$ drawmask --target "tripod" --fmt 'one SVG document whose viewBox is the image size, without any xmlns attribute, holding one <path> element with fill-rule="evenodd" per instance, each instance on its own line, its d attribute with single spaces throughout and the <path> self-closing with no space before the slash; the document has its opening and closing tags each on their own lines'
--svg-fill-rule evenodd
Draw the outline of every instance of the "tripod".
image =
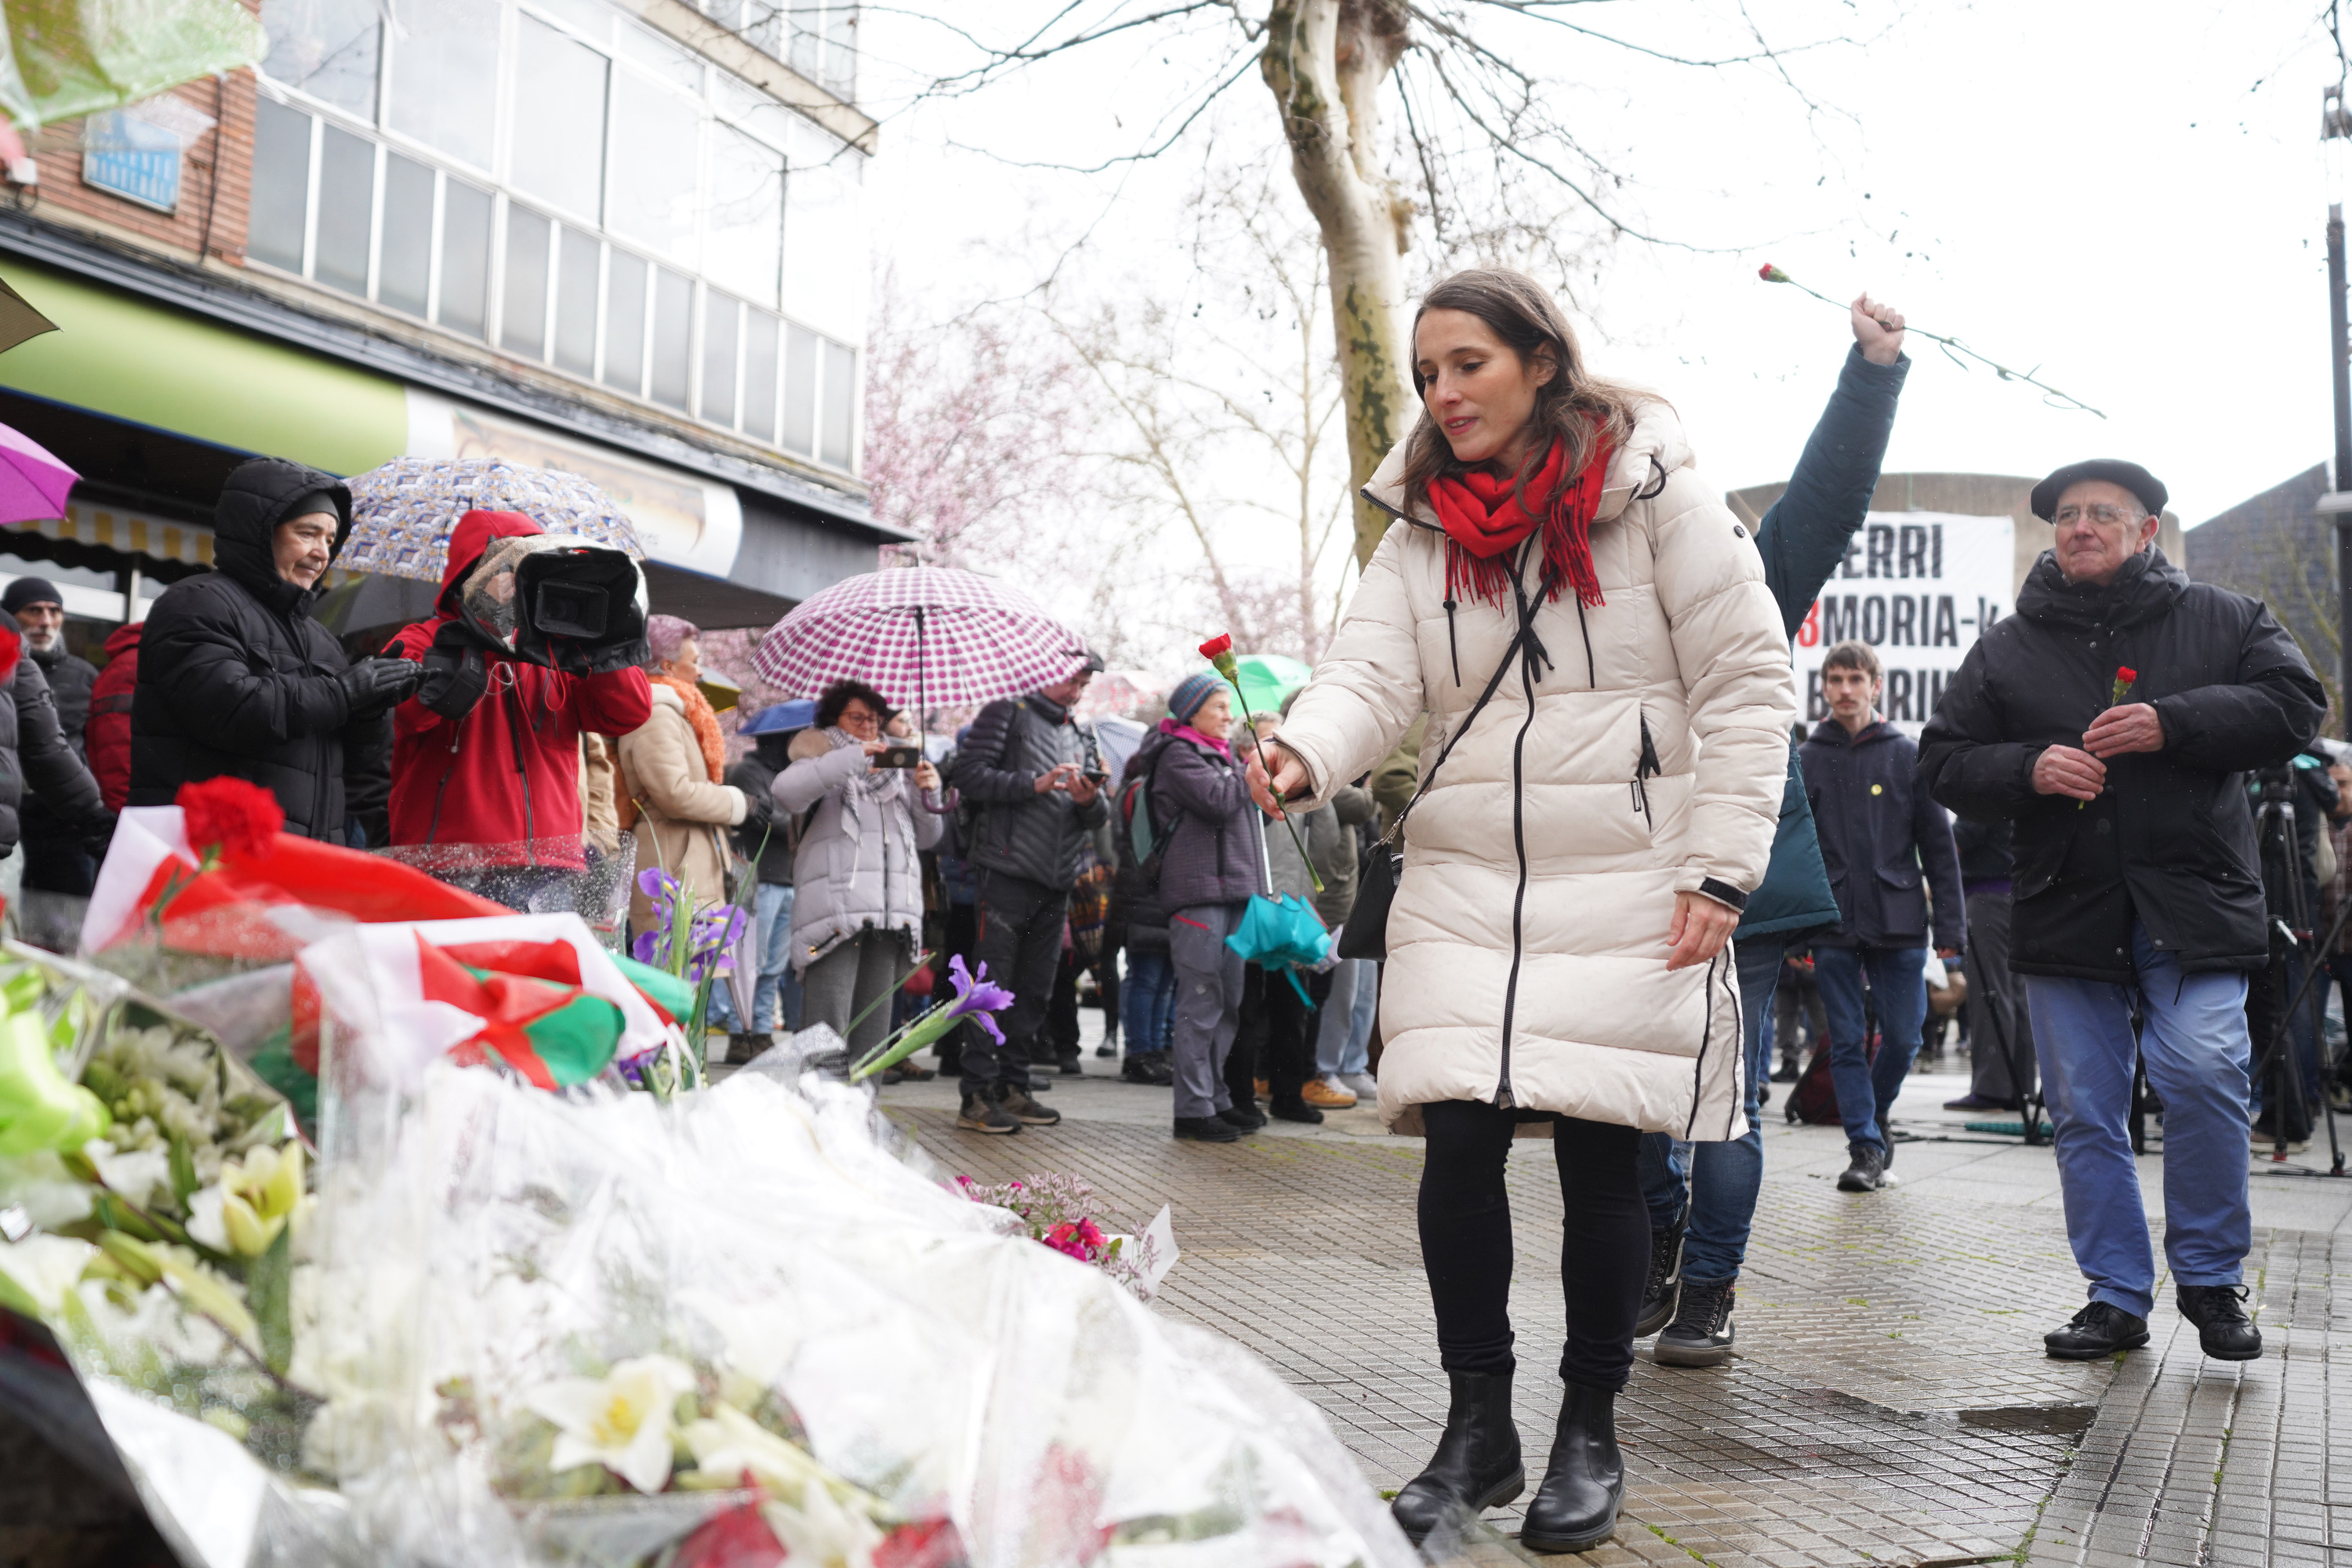
<svg viewBox="0 0 2352 1568">
<path fill-rule="evenodd" d="M 2333 948 L 2352 910 L 2352 900 L 2338 911 L 2326 936 L 2307 952 L 2302 984 L 2288 994 L 2288 955 L 2301 950 L 2311 922 L 2304 902 L 2291 777 L 2282 776 L 2284 770 L 2266 770 L 2260 775 L 2262 795 L 2257 815 L 2257 834 L 2263 868 L 2268 871 L 2274 845 L 2287 890 L 2288 917 L 2269 921 L 2269 959 L 2263 980 L 2275 1011 L 2267 1012 L 2268 1038 L 2257 1052 L 2251 1077 L 2257 1083 L 2274 1074 L 2265 1097 L 2273 1124 L 2273 1163 L 2284 1163 L 2292 1136 L 2287 1117 L 2306 1115 L 2299 1060 L 2289 1038 L 2297 1012 L 2308 996 L 2314 1040 L 2324 1037 L 2324 994 L 2312 986 L 2321 971 L 2319 958 Z M 2331 1098 L 2325 1089 L 2323 1072 L 2320 1098 L 2328 1134 L 2332 1175 L 2347 1175 L 2345 1154 L 2338 1139 Z"/>
</svg>

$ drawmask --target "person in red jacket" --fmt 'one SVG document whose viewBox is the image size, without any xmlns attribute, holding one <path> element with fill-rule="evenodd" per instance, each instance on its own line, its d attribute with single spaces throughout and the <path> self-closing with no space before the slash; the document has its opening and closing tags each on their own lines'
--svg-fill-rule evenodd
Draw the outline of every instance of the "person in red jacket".
<svg viewBox="0 0 2352 1568">
<path fill-rule="evenodd" d="M 88 764 L 100 787 L 107 811 L 120 813 L 127 805 L 131 764 L 131 709 L 137 682 L 138 655 L 143 621 L 121 626 L 109 637 L 104 647 L 109 658 L 91 688 L 84 734 Z"/>
<path fill-rule="evenodd" d="M 452 534 L 436 618 L 404 626 L 384 651 L 425 663 L 428 673 L 417 694 L 395 709 L 389 839 L 393 846 L 449 847 L 427 868 L 439 877 L 518 908 L 585 866 L 578 778 L 582 733 L 625 734 L 648 721 L 652 704 L 647 676 L 633 663 L 584 676 L 509 657 L 467 634 L 464 594 L 469 574 L 499 541 L 542 534 L 541 526 L 519 513 L 477 510 L 466 512 Z M 432 672 L 456 658 L 471 664 L 478 695 L 452 695 Z"/>
</svg>

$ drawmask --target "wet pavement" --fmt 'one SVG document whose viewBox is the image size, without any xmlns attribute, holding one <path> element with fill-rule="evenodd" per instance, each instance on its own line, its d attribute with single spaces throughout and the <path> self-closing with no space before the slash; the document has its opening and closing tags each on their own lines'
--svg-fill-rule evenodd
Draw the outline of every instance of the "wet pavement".
<svg viewBox="0 0 2352 1568">
<path fill-rule="evenodd" d="M 2352 1347 L 2334 1289 L 2352 1253 L 2352 1180 L 2327 1180 L 2325 1142 L 2283 1172 L 2257 1163 L 2252 1280 L 2269 1354 L 2251 1364 L 2207 1362 L 2163 1289 L 2149 1349 L 2106 1363 L 2048 1361 L 2040 1336 L 2081 1306 L 2083 1285 L 2067 1247 L 2051 1152 L 1968 1127 L 1939 1105 L 1965 1090 L 1965 1079 L 1920 1074 L 1898 1108 L 1895 1184 L 1874 1195 L 1836 1192 L 1844 1148 L 1838 1129 L 1790 1127 L 1768 1109 L 1766 1185 L 1737 1308 L 1738 1357 L 1719 1370 L 1661 1369 L 1643 1356 L 1619 1410 L 1630 1492 L 1616 1537 L 1584 1558 L 1595 1563 L 1906 1564 L 1935 1568 L 2005 1560 L 2115 1568 L 2143 1563 L 2196 1568 L 2352 1560 L 2352 1387 L 2336 1403 L 2331 1352 Z M 1281 1123 L 1234 1146 L 1181 1145 L 1169 1137 L 1169 1091 L 1123 1084 L 1089 1051 L 1083 1079 L 1059 1079 L 1049 1095 L 1065 1124 L 1003 1139 L 957 1131 L 951 1086 L 908 1083 L 882 1092 L 888 1110 L 949 1167 L 988 1181 L 1047 1170 L 1081 1175 L 1138 1223 L 1169 1202 L 1182 1257 L 1163 1289 L 1162 1309 L 1248 1344 L 1322 1407 L 1374 1485 L 1391 1489 L 1416 1472 L 1433 1447 L 1445 1402 L 1412 1215 L 1421 1143 L 1385 1136 L 1369 1109 L 1335 1113 L 1315 1129 Z M 1520 1147 L 1508 1174 L 1520 1259 L 1513 1306 L 1522 1352 L 1516 1406 L 1531 1465 L 1539 1468 L 1557 1404 L 1559 1194 L 1548 1150 Z M 1458 1564 L 1536 1560 L 1513 1542 L 1517 1509 L 1492 1510 L 1485 1536 L 1437 1554 Z M 2161 1225 L 2159 1159 L 2140 1163 L 2152 1222 Z"/>
</svg>

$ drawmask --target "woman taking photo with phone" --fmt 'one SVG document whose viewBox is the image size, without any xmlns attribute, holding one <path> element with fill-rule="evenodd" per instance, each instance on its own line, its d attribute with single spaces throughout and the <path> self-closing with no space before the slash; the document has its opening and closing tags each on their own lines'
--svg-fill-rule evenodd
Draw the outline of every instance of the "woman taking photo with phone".
<svg viewBox="0 0 2352 1568">
<path fill-rule="evenodd" d="M 842 681 L 826 688 L 819 700 L 813 727 L 793 739 L 790 763 L 771 786 L 780 817 L 797 824 L 791 959 L 803 984 L 803 1026 L 826 1023 L 845 1039 L 853 1062 L 880 1043 L 889 1030 L 890 1008 L 881 1000 L 911 967 L 921 931 L 923 896 L 919 852 L 938 843 L 943 828 L 936 810 L 940 778 L 911 737 L 896 742 L 883 731 L 893 714 L 882 694 L 862 682 Z"/>
<path fill-rule="evenodd" d="M 1422 301 L 1410 348 L 1423 416 L 1363 491 L 1395 520 L 1363 575 L 1334 643 L 1251 778 L 1260 798 L 1307 808 L 1377 763 L 1425 710 L 1420 792 L 1396 826 L 1406 858 L 1387 920 L 1379 1108 L 1392 1131 L 1427 1137 L 1418 1215 L 1450 1405 L 1436 1456 L 1393 1503 L 1398 1522 L 1418 1542 L 1448 1515 L 1516 1500 L 1526 1481 L 1510 1403 L 1515 1361 L 1507 1303 L 1514 1256 L 1503 1172 L 1515 1134 L 1549 1135 L 1564 1197 L 1565 1387 L 1548 1464 L 1520 1539 L 1539 1551 L 1580 1551 L 1611 1534 L 1624 1487 L 1612 1404 L 1627 1379 L 1651 1237 L 1635 1165 L 1641 1131 L 1720 1141 L 1743 1129 L 1737 987 L 1727 942 L 1769 857 L 1796 709 L 1786 644 L 1753 541 L 1697 473 L 1676 416 L 1663 400 L 1592 376 L 1562 311 L 1534 279 L 1502 268 L 1449 277 Z"/>
</svg>

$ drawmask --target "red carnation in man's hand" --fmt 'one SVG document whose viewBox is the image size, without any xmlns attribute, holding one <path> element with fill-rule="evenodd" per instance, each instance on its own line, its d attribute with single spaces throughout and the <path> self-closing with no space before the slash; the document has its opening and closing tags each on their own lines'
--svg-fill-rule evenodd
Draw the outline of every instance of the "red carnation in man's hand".
<svg viewBox="0 0 2352 1568">
<path fill-rule="evenodd" d="M 239 858 L 258 855 L 270 847 L 284 824 L 284 812 L 270 791 L 241 779 L 225 775 L 182 785 L 174 800 L 183 808 L 188 843 L 202 855 L 223 854 Z"/>
<path fill-rule="evenodd" d="M 1774 265 L 1768 262 L 1759 268 L 1759 276 L 1761 280 L 1773 283 L 1784 283 L 1792 281 L 1790 276 Z"/>
<path fill-rule="evenodd" d="M 1223 633 L 1200 646 L 1198 650 L 1202 657 L 1213 661 L 1221 655 L 1230 652 L 1234 645 L 1232 635 Z"/>
<path fill-rule="evenodd" d="M 2136 682 L 2137 676 L 2136 669 L 2130 667 L 2118 667 L 2116 674 L 2118 679 L 2127 686 Z"/>
</svg>

